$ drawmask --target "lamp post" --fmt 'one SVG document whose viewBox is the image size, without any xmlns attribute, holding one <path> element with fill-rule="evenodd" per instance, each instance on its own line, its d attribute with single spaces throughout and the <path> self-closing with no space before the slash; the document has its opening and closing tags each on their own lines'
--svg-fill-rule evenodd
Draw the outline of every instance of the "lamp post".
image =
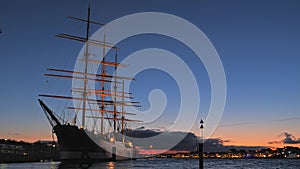
<svg viewBox="0 0 300 169">
<path fill-rule="evenodd" d="M 204 124 L 203 126 L 204 122 L 201 118 L 200 125 L 200 132 L 201 136 L 199 140 L 199 145 L 198 143 L 199 147 L 198 149 L 199 151 L 199 169 L 203 169 L 204 168 L 203 161 L 203 145 L 204 141 L 203 134 Z"/>
<path fill-rule="evenodd" d="M 149 145 L 150 153 L 150 158 L 152 158 L 152 154 L 153 156 L 152 151 L 153 146 L 151 145 Z"/>
</svg>

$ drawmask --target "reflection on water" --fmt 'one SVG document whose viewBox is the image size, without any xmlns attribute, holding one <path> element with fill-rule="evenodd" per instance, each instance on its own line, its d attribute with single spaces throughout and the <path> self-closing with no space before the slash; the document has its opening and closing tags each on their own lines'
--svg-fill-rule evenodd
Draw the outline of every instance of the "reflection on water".
<svg viewBox="0 0 300 169">
<path fill-rule="evenodd" d="M 108 164 L 108 168 L 110 169 L 114 169 L 115 167 L 115 163 L 113 162 L 109 162 Z"/>
<path fill-rule="evenodd" d="M 93 163 L 60 163 L 58 166 L 59 169 L 93 169 L 108 169 L 127 168 L 132 168 L 135 166 L 131 165 L 131 162 L 129 161 L 120 161 L 116 162 L 111 162 Z"/>
<path fill-rule="evenodd" d="M 27 163 L 0 164 L 0 169 L 121 169 L 158 169 L 180 169 L 184 168 L 191 169 L 198 169 L 198 159 L 159 159 L 155 158 L 150 160 L 148 159 L 143 159 L 128 161 L 109 162 L 89 164 L 64 163 L 56 162 Z M 298 169 L 300 165 L 300 159 L 204 159 L 204 169 L 231 169 L 235 168 L 246 169 Z"/>
<path fill-rule="evenodd" d="M 0 164 L 0 169 L 57 169 L 60 163 L 61 162 L 36 162 L 32 163 L 14 163 L 4 164 Z"/>
<path fill-rule="evenodd" d="M 142 169 L 146 168 L 155 169 L 159 168 L 166 169 L 179 169 L 183 168 L 194 169 L 192 168 L 199 169 L 198 163 L 198 159 L 164 159 L 154 158 L 152 159 L 143 159 L 128 161 L 109 162 L 103 163 L 98 163 L 81 165 L 77 164 L 69 166 L 61 163 L 58 168 L 78 168 L 101 169 L 120 169 L 118 168 L 125 169 L 129 168 L 132 169 Z M 299 168 L 300 164 L 300 159 L 204 159 L 204 169 L 231 169 L 235 168 L 248 169 L 272 169 L 276 168 L 281 169 L 294 169 Z"/>
<path fill-rule="evenodd" d="M 110 162 L 94 163 L 63 163 L 63 162 L 58 165 L 58 169 L 95 169 L 93 168 L 102 169 L 116 169 L 116 167 L 115 162 Z"/>
</svg>

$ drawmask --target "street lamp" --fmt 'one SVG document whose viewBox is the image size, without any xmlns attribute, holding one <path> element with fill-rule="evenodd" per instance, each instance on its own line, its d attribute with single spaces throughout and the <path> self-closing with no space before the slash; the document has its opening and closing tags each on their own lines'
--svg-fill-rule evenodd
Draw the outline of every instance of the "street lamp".
<svg viewBox="0 0 300 169">
<path fill-rule="evenodd" d="M 201 136 L 199 140 L 199 169 L 203 169 L 204 168 L 203 161 L 203 145 L 204 141 L 203 132 L 204 126 L 204 122 L 201 118 L 200 125 L 200 134 Z"/>
<path fill-rule="evenodd" d="M 150 153 L 150 158 L 152 158 L 152 151 L 153 145 L 149 145 Z"/>
</svg>

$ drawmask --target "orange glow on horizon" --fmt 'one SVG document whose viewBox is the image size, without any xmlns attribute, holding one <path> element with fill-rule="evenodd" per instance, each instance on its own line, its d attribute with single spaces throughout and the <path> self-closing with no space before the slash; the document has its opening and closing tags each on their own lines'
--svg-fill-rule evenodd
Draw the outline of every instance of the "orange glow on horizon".
<svg viewBox="0 0 300 169">
<path fill-rule="evenodd" d="M 12 135 L 14 136 L 10 135 L 0 135 L 0 138 L 3 139 L 13 140 L 18 141 L 22 141 L 31 143 L 41 140 L 45 140 L 49 141 L 48 140 L 52 141 L 53 140 L 51 134 L 48 134 L 48 133 L 44 135 Z M 54 134 L 54 139 L 56 142 L 56 137 Z"/>
<path fill-rule="evenodd" d="M 269 144 L 268 142 L 276 141 L 279 142 L 284 139 L 284 136 L 280 136 L 280 133 L 285 130 L 278 129 L 266 126 L 261 126 L 254 126 L 248 127 L 250 126 L 226 127 L 219 127 L 210 138 L 218 138 L 222 140 L 229 140 L 228 142 L 224 142 L 223 145 L 226 146 L 232 145 L 235 146 L 263 146 L 273 148 L 280 148 L 286 146 L 300 147 L 300 144 L 282 144 L 284 143 Z M 19 141 L 34 142 L 41 140 L 53 140 L 50 128 L 41 129 L 37 129 L 29 131 L 24 129 L 19 129 L 19 134 L 5 134 L 1 133 L 0 136 L 1 139 L 7 139 Z M 300 136 L 300 132 L 296 130 L 292 131 L 293 130 L 286 130 L 296 136 Z M 199 128 L 195 129 L 197 130 L 191 131 L 197 136 L 199 136 L 200 132 Z M 58 140 L 57 139 L 55 134 L 53 134 L 54 140 Z M 206 138 L 208 137 L 203 136 Z"/>
<path fill-rule="evenodd" d="M 228 142 L 224 142 L 223 145 L 228 146 L 262 146 L 272 148 L 281 148 L 285 146 L 289 146 L 298 147 L 300 148 L 300 144 L 288 144 L 280 143 L 284 138 L 281 133 L 282 133 L 286 130 L 279 129 L 274 127 L 275 126 L 269 125 L 266 126 L 263 124 L 259 125 L 249 126 L 240 126 L 224 127 L 220 127 L 216 129 L 216 130 L 210 138 L 218 138 L 222 140 L 229 140 Z M 300 132 L 296 130 L 289 130 L 285 129 L 292 132 L 289 132 L 296 136 L 300 136 Z M 195 135 L 199 136 L 200 134 L 200 130 L 198 127 L 197 129 L 192 131 Z M 269 144 L 269 142 L 273 142 L 275 141 L 279 143 Z M 203 136 L 206 138 L 208 137 Z"/>
</svg>

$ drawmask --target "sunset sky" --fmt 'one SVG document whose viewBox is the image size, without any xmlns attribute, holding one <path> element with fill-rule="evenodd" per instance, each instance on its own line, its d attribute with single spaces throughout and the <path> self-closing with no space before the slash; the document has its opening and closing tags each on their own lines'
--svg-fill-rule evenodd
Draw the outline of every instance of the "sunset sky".
<svg viewBox="0 0 300 169">
<path fill-rule="evenodd" d="M 251 145 L 276 147 L 283 146 L 282 139 L 289 143 L 295 143 L 286 145 L 300 146 L 300 31 L 300 2 L 291 0 L 283 1 L 272 0 L 268 1 L 228 1 L 196 0 L 188 2 L 167 0 L 163 1 L 141 1 L 137 0 L 127 1 L 106 1 L 91 1 L 92 19 L 101 22 L 106 23 L 123 16 L 139 12 L 162 12 L 172 14 L 185 19 L 194 24 L 205 33 L 215 47 L 223 64 L 226 76 L 227 88 L 227 97 L 225 110 L 221 122 L 212 137 L 227 140 L 226 145 Z M 37 102 L 38 94 L 47 92 L 49 88 L 47 81 L 53 80 L 43 76 L 47 68 L 64 68 L 72 70 L 82 44 L 59 39 L 54 36 L 59 33 L 68 33 L 78 35 L 84 35 L 85 25 L 67 18 L 67 16 L 86 17 L 88 1 L 82 0 L 66 1 L 33 1 L 2 0 L 0 4 L 0 27 L 2 31 L 0 35 L 0 76 L 1 80 L 0 115 L 0 138 L 5 138 L 30 141 L 51 139 L 51 129 L 49 124 Z M 206 116 L 210 102 L 210 86 L 207 72 L 199 59 L 184 45 L 173 39 L 152 35 L 144 35 L 130 38 L 120 43 L 122 49 L 119 54 L 124 58 L 135 51 L 151 47 L 166 49 L 176 54 L 189 65 L 196 77 L 201 95 L 201 105 L 197 121 Z M 145 127 L 163 130 L 174 120 L 174 115 L 178 110 L 180 102 L 178 88 L 174 79 L 161 71 L 149 70 L 138 74 L 137 79 L 130 88 L 134 94 L 135 99 L 141 101 L 143 110 L 149 109 L 148 95 L 151 90 L 159 88 L 165 91 L 168 101 L 164 116 L 154 124 Z M 63 84 L 63 89 L 71 88 L 71 81 Z M 199 126 L 195 125 L 192 131 L 199 135 Z M 98 27 L 92 27 L 92 32 L 96 31 Z"/>
</svg>

